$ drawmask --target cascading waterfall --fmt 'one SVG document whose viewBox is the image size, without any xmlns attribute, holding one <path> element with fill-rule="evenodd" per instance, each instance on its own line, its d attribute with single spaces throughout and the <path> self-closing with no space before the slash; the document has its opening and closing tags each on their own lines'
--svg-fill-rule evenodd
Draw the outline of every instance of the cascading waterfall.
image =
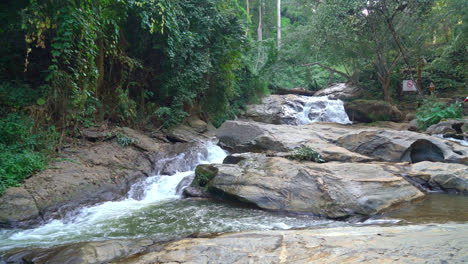
<svg viewBox="0 0 468 264">
<path fill-rule="evenodd" d="M 304 104 L 301 111 L 298 112 L 296 116 L 298 125 L 302 125 L 309 124 L 315 122 L 331 122 L 343 124 L 350 124 L 352 123 L 349 118 L 345 111 L 343 102 L 340 100 L 330 100 L 327 96 L 315 97 L 310 97 L 302 96 L 301 100 Z"/>
<path fill-rule="evenodd" d="M 287 216 L 250 208 L 237 207 L 220 203 L 182 198 L 177 192 L 177 187 L 185 177 L 193 177 L 196 164 L 221 163 L 226 156 L 226 152 L 212 143 L 208 143 L 205 151 L 199 151 L 197 161 L 189 161 L 183 153 L 159 163 L 172 162 L 176 159 L 180 159 L 183 169 L 192 164 L 189 171 L 176 172 L 172 175 L 155 175 L 133 185 L 126 199 L 119 201 L 111 201 L 90 207 L 86 207 L 70 213 L 62 219 L 52 221 L 36 228 L 23 230 L 17 229 L 6 229 L 0 230 L 0 252 L 13 248 L 32 246 L 50 246 L 75 242 L 144 237 L 152 236 L 161 239 L 166 239 L 189 235 L 195 232 L 224 232 L 248 230 L 283 229 L 294 227 L 309 227 L 336 223 L 333 221 L 314 218 L 307 216 Z"/>
</svg>

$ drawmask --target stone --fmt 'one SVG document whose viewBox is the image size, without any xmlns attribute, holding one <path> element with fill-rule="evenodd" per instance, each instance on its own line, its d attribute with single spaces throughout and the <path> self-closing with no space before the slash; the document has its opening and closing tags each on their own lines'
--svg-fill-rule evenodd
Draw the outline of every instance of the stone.
<svg viewBox="0 0 468 264">
<path fill-rule="evenodd" d="M 164 131 L 166 135 L 167 139 L 168 139 L 172 142 L 180 142 L 184 143 L 193 142 L 203 142 L 209 139 L 206 135 L 201 134 L 191 127 L 186 125 L 181 125 L 174 127 Z"/>
<path fill-rule="evenodd" d="M 153 241 L 149 239 L 139 239 L 137 240 L 114 240 L 94 242 L 87 242 L 74 244 L 48 249 L 35 249 L 24 251 L 8 256 L 6 260 L 9 263 L 23 263 L 46 264 L 53 264 L 57 263 L 70 264 L 79 264 L 83 263 L 90 264 L 100 264 L 123 258 L 127 256 L 144 252 L 146 248 L 152 245 Z"/>
<path fill-rule="evenodd" d="M 28 191 L 21 187 L 14 187 L 7 189 L 2 197 L 0 197 L 0 212 L 4 212 L 0 216 L 0 226 L 15 227 L 20 226 L 22 221 L 27 223 L 30 221 L 38 220 L 39 215 L 39 211 L 33 198 Z"/>
<path fill-rule="evenodd" d="M 371 215 L 398 204 L 410 201 L 424 195 L 399 175 L 400 171 L 398 167 L 389 164 L 379 163 L 346 163 L 332 162 L 326 163 L 302 162 L 276 157 L 268 157 L 264 154 L 252 153 L 237 154 L 244 158 L 236 164 L 223 164 L 203 165 L 203 171 L 209 171 L 211 176 L 207 178 L 206 184 L 201 185 L 215 196 L 219 195 L 233 198 L 239 201 L 249 203 L 264 209 L 308 213 L 334 218 L 340 218 L 358 215 Z"/>
<path fill-rule="evenodd" d="M 225 122 L 216 132 L 220 146 L 233 153 L 250 152 L 287 152 L 300 147 L 309 146 L 319 153 L 327 161 L 341 161 L 366 162 L 378 159 L 384 161 L 398 162 L 402 161 L 415 162 L 426 160 L 433 161 L 441 161 L 468 164 L 468 147 L 443 139 L 419 133 L 364 126 L 351 126 L 329 123 L 316 123 L 302 126 L 274 125 L 248 121 L 238 120 Z M 430 151 L 424 151 L 426 146 Z"/>
<path fill-rule="evenodd" d="M 460 164 L 455 164 L 435 162 L 429 162 L 428 161 L 417 163 L 412 165 L 412 169 L 408 175 L 412 179 L 430 190 L 440 190 L 448 192 L 454 192 L 468 194 L 468 166 Z"/>
<path fill-rule="evenodd" d="M 419 130 L 419 124 L 417 119 L 414 119 L 410 121 L 409 124 L 408 130 L 410 131 L 414 131 L 415 132 Z"/>
<path fill-rule="evenodd" d="M 297 110 L 301 110 L 304 105 L 305 104 L 301 101 L 295 103 L 295 99 L 300 98 L 294 95 L 268 95 L 263 98 L 261 104 L 256 104 L 248 105 L 245 114 L 246 117 L 255 121 L 260 122 L 274 124 L 295 124 L 296 118 Z"/>
<path fill-rule="evenodd" d="M 361 92 L 358 87 L 351 84 L 345 83 L 338 83 L 326 88 L 318 91 L 313 95 L 316 96 L 327 96 L 331 99 L 338 99 L 346 101 L 346 100 L 350 100 L 358 98 L 361 94 Z"/>
<path fill-rule="evenodd" d="M 347 113 L 351 121 L 354 121 L 368 123 L 378 121 L 390 121 L 399 122 L 404 119 L 403 113 L 395 106 L 383 101 L 371 100 L 364 100 L 360 99 L 349 102 L 345 102 L 344 106 Z"/>
<path fill-rule="evenodd" d="M 196 118 L 191 118 L 187 121 L 189 125 L 189 126 L 193 128 L 196 132 L 200 133 L 204 133 L 204 132 L 208 131 L 208 126 L 206 122 L 200 119 Z"/>
<path fill-rule="evenodd" d="M 153 252 L 138 255 L 115 262 L 122 264 L 185 263 L 197 264 L 210 263 L 269 263 L 273 264 L 334 263 L 464 263 L 468 257 L 468 225 L 444 224 L 446 225 L 408 225 L 388 227 L 373 226 L 341 227 L 310 230 L 292 230 L 282 231 L 278 230 L 231 233 L 205 238 L 188 238 L 165 243 Z"/>
<path fill-rule="evenodd" d="M 368 130 L 354 131 L 336 140 L 336 144 L 349 150 L 355 152 L 371 157 L 377 158 L 384 161 L 397 162 L 403 161 L 415 163 L 422 161 L 439 161 L 468 164 L 468 148 L 463 146 L 454 147 L 452 143 L 443 139 L 409 131 L 400 131 L 376 129 L 374 130 Z"/>
</svg>

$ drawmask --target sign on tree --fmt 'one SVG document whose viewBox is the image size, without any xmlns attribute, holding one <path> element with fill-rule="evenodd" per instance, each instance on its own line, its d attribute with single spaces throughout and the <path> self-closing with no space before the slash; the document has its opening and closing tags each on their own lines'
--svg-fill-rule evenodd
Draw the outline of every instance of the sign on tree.
<svg viewBox="0 0 468 264">
<path fill-rule="evenodd" d="M 417 91 L 416 84 L 414 81 L 410 80 L 404 80 L 403 83 L 402 88 L 403 86 L 403 91 L 406 92 L 410 92 Z"/>
</svg>

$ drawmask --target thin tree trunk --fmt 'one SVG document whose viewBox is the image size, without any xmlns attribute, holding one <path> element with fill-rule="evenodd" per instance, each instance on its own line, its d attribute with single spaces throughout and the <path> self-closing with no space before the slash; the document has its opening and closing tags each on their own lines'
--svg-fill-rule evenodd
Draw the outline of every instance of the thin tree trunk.
<svg viewBox="0 0 468 264">
<path fill-rule="evenodd" d="M 281 45 L 281 0 L 277 0 L 277 46 L 278 50 L 280 49 Z"/>
<path fill-rule="evenodd" d="M 256 65 L 256 69 L 258 69 L 260 60 L 261 60 L 262 44 L 263 37 L 262 30 L 262 5 L 263 1 L 261 0 L 259 2 L 259 19 L 257 31 L 258 49 L 258 56 Z"/>
</svg>

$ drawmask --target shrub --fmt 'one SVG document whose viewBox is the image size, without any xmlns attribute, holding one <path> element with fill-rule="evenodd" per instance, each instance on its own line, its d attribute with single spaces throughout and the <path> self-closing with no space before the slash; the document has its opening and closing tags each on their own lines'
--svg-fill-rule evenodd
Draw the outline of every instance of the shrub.
<svg viewBox="0 0 468 264">
<path fill-rule="evenodd" d="M 54 148 L 57 137 L 58 137 L 54 127 L 50 127 L 48 130 L 34 129 L 34 123 L 32 119 L 22 114 L 16 113 L 12 113 L 0 119 L 0 196 L 9 187 L 18 186 L 24 179 L 37 172 L 45 168 L 49 157 Z"/>
<path fill-rule="evenodd" d="M 463 111 L 459 104 L 454 103 L 448 106 L 444 103 L 438 101 L 432 98 L 430 99 L 426 99 L 422 105 L 422 106 L 418 108 L 416 115 L 420 129 L 423 130 L 427 129 L 431 125 L 439 123 L 442 119 L 457 118 L 461 118 L 463 114 Z"/>
<path fill-rule="evenodd" d="M 311 161 L 319 163 L 324 163 L 325 161 L 320 154 L 313 150 L 312 148 L 308 147 L 304 147 L 296 149 L 295 148 L 294 152 L 289 158 L 294 160 L 307 161 Z"/>
</svg>

